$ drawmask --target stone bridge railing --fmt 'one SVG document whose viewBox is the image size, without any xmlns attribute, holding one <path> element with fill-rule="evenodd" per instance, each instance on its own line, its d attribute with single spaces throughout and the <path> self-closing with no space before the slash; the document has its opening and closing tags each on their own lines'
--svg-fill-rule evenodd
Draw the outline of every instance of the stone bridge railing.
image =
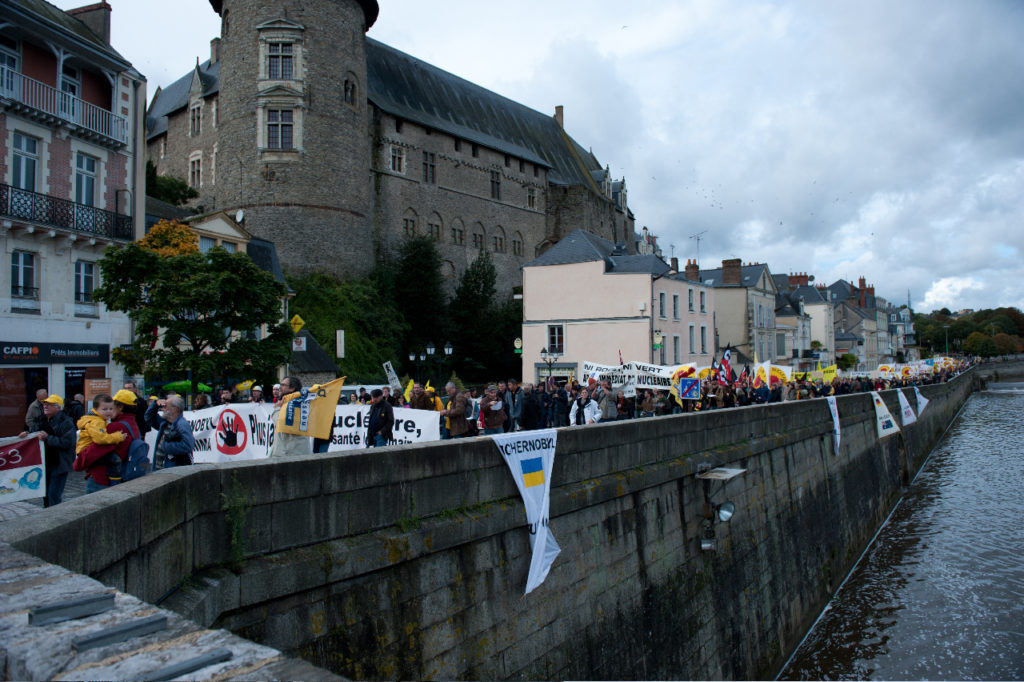
<svg viewBox="0 0 1024 682">
<path fill-rule="evenodd" d="M 832 418 L 824 399 L 560 429 L 552 480 L 551 529 L 563 549 L 544 585 L 522 599 L 530 551 L 522 504 L 504 462 L 488 437 L 356 452 L 180 468 L 162 472 L 4 524 L 0 536 L 15 547 L 196 619 L 201 625 L 216 625 L 351 677 L 762 678 L 772 675 L 812 622 L 980 378 L 976 369 L 948 383 L 921 389 L 931 403 L 915 425 L 879 442 L 870 395 L 840 396 L 841 455 L 833 455 Z M 718 549 L 700 550 L 704 487 L 694 474 L 707 463 L 746 468 L 746 473 L 716 492 L 737 505 L 734 519 L 717 525 Z M 900 414 L 894 390 L 882 394 L 893 415 Z"/>
</svg>

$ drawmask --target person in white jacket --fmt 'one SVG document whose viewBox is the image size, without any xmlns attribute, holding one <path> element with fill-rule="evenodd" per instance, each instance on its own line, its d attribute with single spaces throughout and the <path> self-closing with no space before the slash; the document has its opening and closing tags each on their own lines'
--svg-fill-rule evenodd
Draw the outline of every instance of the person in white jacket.
<svg viewBox="0 0 1024 682">
<path fill-rule="evenodd" d="M 569 421 L 570 425 L 582 425 L 595 423 L 599 422 L 601 418 L 600 411 L 598 404 L 589 397 L 589 393 L 587 388 L 581 388 L 578 398 L 573 402 L 570 410 Z"/>
</svg>

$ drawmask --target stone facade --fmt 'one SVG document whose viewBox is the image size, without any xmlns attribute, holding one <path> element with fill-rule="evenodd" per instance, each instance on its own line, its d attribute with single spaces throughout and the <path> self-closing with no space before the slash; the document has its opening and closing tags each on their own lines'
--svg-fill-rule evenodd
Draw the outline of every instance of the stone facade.
<svg viewBox="0 0 1024 682">
<path fill-rule="evenodd" d="M 626 204 L 625 180 L 612 181 L 610 171 L 563 132 L 560 116 L 547 117 L 366 38 L 365 32 L 376 16 L 376 2 L 313 0 L 284 7 L 268 0 L 227 0 L 211 3 L 222 16 L 221 36 L 212 41 L 210 59 L 157 95 L 149 109 L 148 152 L 159 174 L 183 177 L 201 193 L 192 204 L 205 210 L 242 211 L 246 231 L 275 243 L 284 268 L 290 272 L 326 271 L 341 276 L 366 273 L 374 264 L 375 246 L 393 252 L 408 233 L 437 237 L 443 274 L 452 291 L 459 277 L 482 248 L 492 252 L 502 295 L 521 284 L 521 266 L 574 229 L 582 228 L 633 248 L 633 217 Z M 450 100 L 426 101 L 447 88 L 410 86 L 410 82 L 424 82 L 424 74 L 449 86 Z M 276 130 L 287 126 L 291 138 L 286 143 Z M 288 123 L 278 126 L 275 117 L 286 113 Z M 368 59 L 377 67 L 371 78 Z"/>
</svg>

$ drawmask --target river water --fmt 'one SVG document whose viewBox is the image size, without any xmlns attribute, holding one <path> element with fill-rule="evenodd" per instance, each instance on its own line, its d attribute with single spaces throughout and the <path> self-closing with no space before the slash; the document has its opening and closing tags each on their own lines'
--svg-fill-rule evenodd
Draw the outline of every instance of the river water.
<svg viewBox="0 0 1024 682">
<path fill-rule="evenodd" d="M 1024 383 L 999 383 L 972 395 L 864 556 L 782 672 L 778 679 L 993 680 L 1024 680 Z"/>
</svg>

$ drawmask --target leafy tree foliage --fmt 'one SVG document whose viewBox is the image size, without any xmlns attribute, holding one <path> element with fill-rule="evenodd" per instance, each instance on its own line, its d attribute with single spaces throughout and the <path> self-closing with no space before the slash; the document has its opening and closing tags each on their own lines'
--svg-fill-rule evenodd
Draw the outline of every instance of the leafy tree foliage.
<svg viewBox="0 0 1024 682">
<path fill-rule="evenodd" d="M 287 278 L 289 285 L 295 293 L 289 309 L 303 318 L 311 334 L 327 349 L 333 348 L 336 330 L 345 329 L 345 359 L 336 359 L 342 374 L 349 377 L 349 383 L 368 383 L 381 381 L 384 362 L 398 360 L 403 337 L 407 328 L 405 321 L 392 299 L 382 295 L 372 279 L 341 281 L 320 273 Z"/>
<path fill-rule="evenodd" d="M 1020 352 L 1023 350 L 1020 337 L 1016 337 L 1005 333 L 997 333 L 992 337 L 999 354 L 1010 354 Z"/>
<path fill-rule="evenodd" d="M 183 179 L 169 175 L 158 176 L 154 164 L 147 160 L 146 171 L 146 191 L 147 195 L 174 205 L 181 206 L 191 199 L 199 197 L 199 193 L 194 189 Z"/>
<path fill-rule="evenodd" d="M 149 232 L 138 243 L 140 247 L 163 257 L 199 253 L 199 243 L 198 236 L 187 226 L 177 221 L 161 220 L 150 228 Z"/>
<path fill-rule="evenodd" d="M 976 331 L 969 335 L 963 344 L 963 351 L 969 354 L 985 357 L 992 357 L 999 354 L 998 348 L 992 338 L 980 332 Z"/>
<path fill-rule="evenodd" d="M 836 362 L 838 368 L 844 371 L 846 371 L 854 367 L 858 364 L 858 359 L 856 355 L 851 353 L 846 353 L 839 357 Z"/>
<path fill-rule="evenodd" d="M 194 379 L 208 381 L 231 376 L 259 376 L 286 362 L 290 356 L 291 330 L 282 319 L 282 299 L 286 293 L 284 286 L 258 267 L 242 252 L 231 254 L 221 248 L 215 248 L 204 254 L 196 252 L 165 256 L 133 243 L 124 248 L 108 248 L 100 263 L 102 284 L 92 295 L 110 309 L 127 313 L 138 333 L 130 349 L 114 349 L 114 358 L 131 373 L 161 374 L 170 377 L 184 377 L 190 370 Z M 266 324 L 270 333 L 258 340 L 250 332 Z"/>
<path fill-rule="evenodd" d="M 377 276 L 389 280 L 384 289 L 392 288 L 394 295 L 394 302 L 409 327 L 401 349 L 403 359 L 411 351 L 420 351 L 431 341 L 439 348 L 445 343 L 450 332 L 447 323 L 447 309 L 438 253 L 435 240 L 426 236 L 412 236 L 403 242 L 392 268 L 384 266 L 385 271 Z"/>
</svg>

